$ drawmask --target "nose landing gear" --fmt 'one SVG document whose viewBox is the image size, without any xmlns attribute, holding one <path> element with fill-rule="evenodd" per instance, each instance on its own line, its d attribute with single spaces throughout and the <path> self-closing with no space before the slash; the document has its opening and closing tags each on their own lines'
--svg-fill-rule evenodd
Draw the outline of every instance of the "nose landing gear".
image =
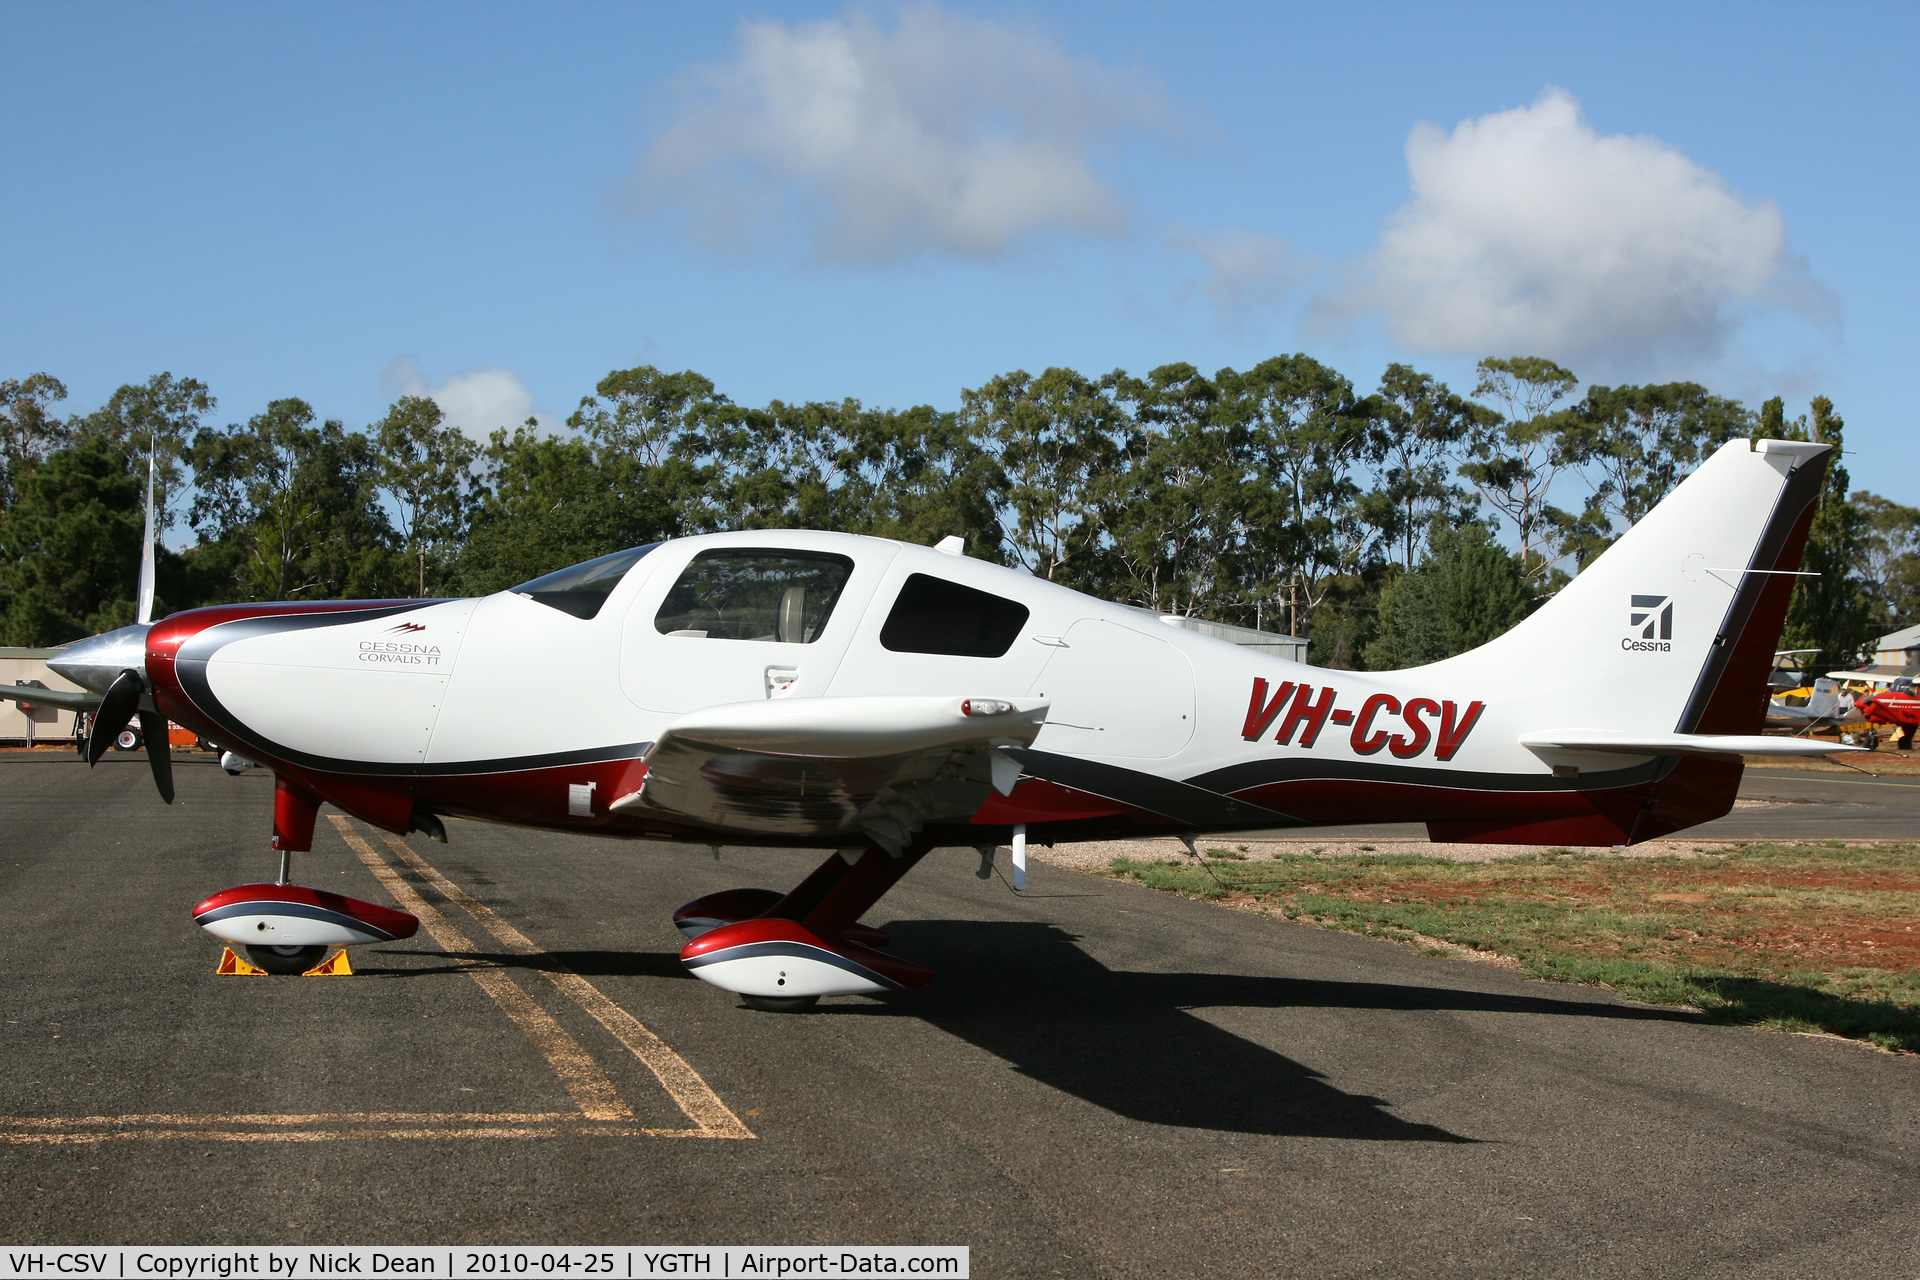
<svg viewBox="0 0 1920 1280">
<path fill-rule="evenodd" d="M 318 800 L 285 779 L 277 778 L 273 845 L 282 855 L 277 883 L 243 885 L 214 894 L 193 908 L 194 922 L 227 943 L 244 948 L 251 963 L 271 975 L 303 974 L 314 967 L 330 948 L 410 937 L 418 930 L 419 920 L 409 913 L 289 882 L 291 853 L 310 850 Z"/>
</svg>

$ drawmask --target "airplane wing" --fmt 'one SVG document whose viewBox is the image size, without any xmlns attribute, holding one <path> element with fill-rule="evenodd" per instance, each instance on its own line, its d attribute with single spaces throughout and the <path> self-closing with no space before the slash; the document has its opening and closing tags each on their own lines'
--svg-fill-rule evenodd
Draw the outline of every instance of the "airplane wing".
<svg viewBox="0 0 1920 1280">
<path fill-rule="evenodd" d="M 648 769 L 639 789 L 615 799 L 609 808 L 622 812 L 651 812 L 713 826 L 776 835 L 844 835 L 852 842 L 872 841 L 897 854 L 929 820 L 963 820 L 974 813 L 992 789 L 1009 794 L 1020 771 L 1017 762 L 998 748 L 1030 746 L 1044 724 L 1049 704 L 1031 699 L 960 698 L 947 695 L 777 699 L 717 705 L 680 716 L 642 757 Z"/>
<path fill-rule="evenodd" d="M 102 701 L 102 696 L 93 692 L 57 690 L 17 685 L 0 685 L 0 698 L 37 705 L 57 707 L 66 710 L 88 712 L 96 710 Z"/>
</svg>

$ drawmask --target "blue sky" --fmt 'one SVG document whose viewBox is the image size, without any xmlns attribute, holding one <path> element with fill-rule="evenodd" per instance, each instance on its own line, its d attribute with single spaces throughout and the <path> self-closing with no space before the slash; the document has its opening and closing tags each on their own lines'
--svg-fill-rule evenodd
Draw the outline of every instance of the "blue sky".
<svg viewBox="0 0 1920 1280">
<path fill-rule="evenodd" d="M 1013 368 L 1132 369 L 1185 359 L 1209 371 L 1304 349 L 1370 390 L 1388 361 L 1407 361 L 1469 391 L 1479 355 L 1544 354 L 1599 382 L 1692 379 L 1747 401 L 1828 394 L 1846 419 L 1855 485 L 1920 505 L 1912 458 L 1918 11 L 1911 6 L 1355 4 L 527 5 L 11 4 L 0 8 L 0 150 L 9 180 L 0 218 L 0 377 L 55 373 L 80 411 L 161 369 L 207 381 L 230 422 L 290 394 L 358 427 L 402 391 L 430 391 L 475 432 L 537 413 L 557 421 L 610 369 L 644 363 L 699 370 L 740 403 L 852 396 L 871 404 L 955 406 L 960 390 Z"/>
</svg>

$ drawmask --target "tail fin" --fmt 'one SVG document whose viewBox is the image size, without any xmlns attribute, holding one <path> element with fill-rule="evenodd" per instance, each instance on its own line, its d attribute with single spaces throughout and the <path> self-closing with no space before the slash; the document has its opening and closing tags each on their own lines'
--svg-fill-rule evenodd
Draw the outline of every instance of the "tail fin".
<svg viewBox="0 0 1920 1280">
<path fill-rule="evenodd" d="M 1839 708 L 1839 696 L 1834 682 L 1826 677 L 1821 677 L 1814 680 L 1813 691 L 1806 706 L 1809 715 L 1817 717 L 1830 717 L 1835 715 Z"/>
<path fill-rule="evenodd" d="M 1830 446 L 1814 443 L 1741 439 L 1727 443 L 1554 598 L 1512 630 L 1487 645 L 1444 663 L 1483 672 L 1490 663 L 1511 674 L 1551 671 L 1545 685 L 1529 691 L 1545 700 L 1541 720 L 1620 732 L 1757 735 L 1764 724 L 1766 680 L 1821 487 Z"/>
<path fill-rule="evenodd" d="M 1731 811 L 1743 770 L 1740 753 L 1799 754 L 1837 749 L 1803 739 L 1759 737 L 1766 711 L 1767 678 L 1825 472 L 1829 446 L 1799 442 L 1734 440 L 1724 446 L 1553 599 L 1517 627 L 1483 647 L 1438 664 L 1480 686 L 1503 677 L 1512 701 L 1524 703 L 1519 744 L 1584 795 L 1586 771 L 1616 769 L 1630 757 L 1666 759 L 1646 781 L 1588 795 L 1592 811 L 1544 821 L 1487 820 L 1428 822 L 1431 837 L 1513 843 L 1630 844 L 1694 825 Z"/>
</svg>

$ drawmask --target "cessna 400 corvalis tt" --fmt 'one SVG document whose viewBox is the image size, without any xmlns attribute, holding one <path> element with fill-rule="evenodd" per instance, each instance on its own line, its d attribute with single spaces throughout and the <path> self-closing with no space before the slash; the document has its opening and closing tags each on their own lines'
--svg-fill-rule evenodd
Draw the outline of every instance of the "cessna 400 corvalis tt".
<svg viewBox="0 0 1920 1280">
<path fill-rule="evenodd" d="M 1577 845 L 1629 845 L 1728 813 L 1748 754 L 1826 754 L 1832 745 L 1760 735 L 1766 680 L 1827 459 L 1818 443 L 1731 441 L 1565 589 L 1509 633 L 1471 653 L 1403 672 L 1333 671 L 1260 654 L 960 553 L 859 536 L 802 531 L 711 534 L 621 551 L 480 599 L 251 604 L 197 609 L 74 644 L 53 667 L 102 698 L 94 737 L 116 734 L 136 712 L 166 717 L 275 773 L 272 846 L 283 852 L 282 883 L 232 889 L 201 904 L 201 922 L 230 941 L 272 940 L 253 954 L 280 972 L 310 964 L 323 946 L 403 936 L 411 916 L 286 884 L 285 854 L 308 849 L 322 802 L 390 832 L 444 836 L 449 816 L 622 838 L 818 848 L 829 856 L 791 892 L 743 888 L 691 901 L 676 914 L 690 971 L 762 1008 L 800 1008 L 823 995 L 880 992 L 927 983 L 930 970 L 885 952 L 886 937 L 858 919 L 930 849 L 1379 821 L 1425 822 L 1433 839 Z M 503 716 L 507 701 L 539 713 Z"/>
</svg>

